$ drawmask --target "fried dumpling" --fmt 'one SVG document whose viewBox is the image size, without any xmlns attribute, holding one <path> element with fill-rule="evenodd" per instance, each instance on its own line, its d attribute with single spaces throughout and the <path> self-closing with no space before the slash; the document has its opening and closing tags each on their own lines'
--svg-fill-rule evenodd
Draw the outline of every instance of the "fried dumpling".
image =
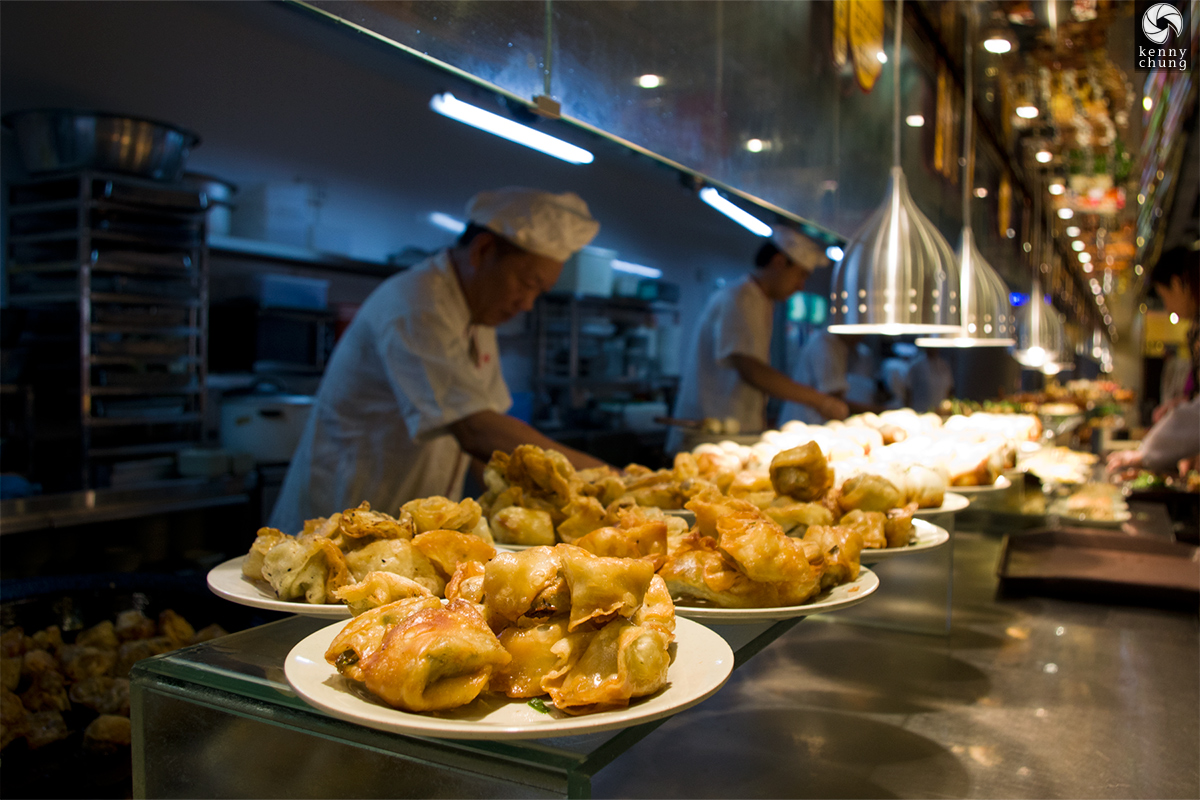
<svg viewBox="0 0 1200 800">
<path fill-rule="evenodd" d="M 375 608 L 409 597 L 433 597 L 428 587 L 409 578 L 390 572 L 373 571 L 369 573 L 360 581 L 340 588 L 334 591 L 334 597 L 345 604 L 353 615 L 357 616 Z"/>
<path fill-rule="evenodd" d="M 99 714 L 115 714 L 128 716 L 130 703 L 129 679 L 107 676 L 94 676 L 71 685 L 68 695 L 71 702 L 88 708 Z"/>
<path fill-rule="evenodd" d="M 513 698 L 535 697 L 544 694 L 543 680 L 554 671 L 562 667 L 563 654 L 554 650 L 554 646 L 567 635 L 567 618 L 558 617 L 531 627 L 509 627 L 500 632 L 498 637 L 501 644 L 512 657 L 510 662 L 493 673 L 489 688 Z"/>
<path fill-rule="evenodd" d="M 488 686 L 494 671 L 508 664 L 513 659 L 486 623 L 475 605 L 461 600 L 453 600 L 444 607 L 423 609 L 406 617 L 387 631 L 379 648 L 364 658 L 360 664 L 366 687 L 391 706 L 410 712 L 432 711 L 457 707 L 471 702 Z"/>
<path fill-rule="evenodd" d="M 551 514 L 546 511 L 511 505 L 496 512 L 491 520 L 493 534 L 498 542 L 503 543 L 527 545 L 554 545 L 556 541 L 555 531 Z"/>
<path fill-rule="evenodd" d="M 363 677 L 359 663 L 379 648 L 388 630 L 413 613 L 422 609 L 442 608 L 439 598 L 429 595 L 405 598 L 367 611 L 351 619 L 332 640 L 325 654 L 326 661 L 348 678 L 361 682 Z"/>
<path fill-rule="evenodd" d="M 662 565 L 667 553 L 667 541 L 668 525 L 665 519 L 627 526 L 599 528 L 576 541 L 575 545 L 597 556 L 624 558 L 645 558 L 656 568 Z"/>
<path fill-rule="evenodd" d="M 120 641 L 116 633 L 114 623 L 110 620 L 105 620 L 79 633 L 74 641 L 75 645 L 95 647 L 103 649 L 114 649 L 119 646 Z"/>
<path fill-rule="evenodd" d="M 464 532 L 474 532 L 482 514 L 482 509 L 474 499 L 466 498 L 457 504 L 445 497 L 436 496 L 409 501 L 402 506 L 402 511 L 411 514 L 414 521 L 416 534 L 436 530 L 454 530 Z"/>
<path fill-rule="evenodd" d="M 460 564 L 446 586 L 445 595 L 447 600 L 463 599 L 480 605 L 483 601 L 484 579 L 486 568 L 484 564 L 476 561 L 465 561 Z"/>
<path fill-rule="evenodd" d="M 944 503 L 944 496 L 947 490 L 949 482 L 948 473 L 944 467 L 932 467 L 919 464 L 911 464 L 905 470 L 907 487 L 906 502 L 917 502 L 919 508 L 938 508 Z"/>
<path fill-rule="evenodd" d="M 805 502 L 817 500 L 833 485 L 833 473 L 829 468 L 827 460 L 817 442 L 811 441 L 802 445 L 781 452 L 772 459 L 769 471 L 770 479 L 777 493 Z"/>
<path fill-rule="evenodd" d="M 131 742 L 131 720 L 124 716 L 109 714 L 102 714 L 89 723 L 84 732 L 82 747 L 85 751 L 105 755 L 111 755 L 119 752 L 129 747 Z"/>
<path fill-rule="evenodd" d="M 292 538 L 283 532 L 276 529 L 264 527 L 258 530 L 256 538 L 243 562 L 242 571 L 244 575 L 252 580 L 268 580 L 263 572 L 263 568 L 266 556 L 275 546 Z"/>
<path fill-rule="evenodd" d="M 411 513 L 401 511 L 399 519 L 386 513 L 371 509 L 369 502 L 363 501 L 359 507 L 343 511 L 340 516 L 339 529 L 344 536 L 354 539 L 372 538 L 387 539 L 410 539 L 414 536 L 416 528 L 415 519 Z"/>
<path fill-rule="evenodd" d="M 886 514 L 884 525 L 884 532 L 888 547 L 898 547 L 908 545 L 912 539 L 914 528 L 912 520 L 918 505 L 914 502 L 900 508 L 890 509 Z"/>
<path fill-rule="evenodd" d="M 565 614 L 570 606 L 570 594 L 565 579 L 561 574 L 561 559 L 556 547 L 535 547 L 516 553 L 501 552 L 486 565 L 483 586 L 486 619 L 495 631 L 508 625 L 523 622 L 531 626 L 559 614 Z"/>
<path fill-rule="evenodd" d="M 717 549 L 715 540 L 693 533 L 684 538 L 684 545 L 679 552 L 673 553 L 658 572 L 673 598 L 696 600 L 727 608 L 773 607 L 780 605 L 776 585 L 753 581 L 741 571 L 733 560 Z"/>
<path fill-rule="evenodd" d="M 506 466 L 505 477 L 510 484 L 520 487 L 534 496 L 549 500 L 559 508 L 565 507 L 571 500 L 571 480 L 576 474 L 574 468 L 562 453 L 552 449 L 546 450 L 531 444 L 525 444 L 513 449 Z"/>
<path fill-rule="evenodd" d="M 778 525 L 764 517 L 749 520 L 735 517 L 722 517 L 717 523 L 719 548 L 734 560 L 739 568 L 752 580 L 777 586 L 779 605 L 798 605 L 818 593 L 820 577 L 810 563 L 805 548 L 799 540 L 786 536 Z"/>
<path fill-rule="evenodd" d="M 903 505 L 904 498 L 899 488 L 891 481 L 880 475 L 869 473 L 862 473 L 849 478 L 842 486 L 839 501 L 840 507 L 847 512 L 856 510 L 880 512 Z"/>
<path fill-rule="evenodd" d="M 120 641 L 127 641 L 151 637 L 157 634 L 157 624 L 148 618 L 139 609 L 129 609 L 118 613 L 114 627 L 115 631 Z"/>
<path fill-rule="evenodd" d="M 808 528 L 804 535 L 804 540 L 816 543 L 820 548 L 823 560 L 823 566 L 820 582 L 821 588 L 825 589 L 855 580 L 860 572 L 860 556 L 863 544 L 861 535 L 855 528 L 848 526 L 813 525 Z"/>
<path fill-rule="evenodd" d="M 355 581 L 362 581 L 370 572 L 377 571 L 391 572 L 409 578 L 426 587 L 432 594 L 440 596 L 444 589 L 445 582 L 438 574 L 432 562 L 409 541 L 401 539 L 388 539 L 375 541 L 346 555 L 345 560 Z"/>
<path fill-rule="evenodd" d="M 588 621 L 603 623 L 617 616 L 629 618 L 642 603 L 654 572 L 654 566 L 649 562 L 637 559 L 600 557 L 580 548 L 564 544 L 556 547 L 570 594 L 570 611 L 569 630 L 574 630 Z"/>
<path fill-rule="evenodd" d="M 659 628 L 635 625 L 625 619 L 616 619 L 606 625 L 588 641 L 586 649 L 571 668 L 563 674 L 545 681 L 547 691 L 556 707 L 569 714 L 582 714 L 601 710 L 626 707 L 632 698 L 651 694 L 666 684 L 670 657 L 669 652 L 670 636 Z"/>
<path fill-rule="evenodd" d="M 447 530 L 437 530 L 419 534 L 412 539 L 413 546 L 430 560 L 443 578 L 447 580 L 454 574 L 459 564 L 466 561 L 474 561 L 485 563 L 495 556 L 496 550 L 491 544 L 471 534 Z"/>
<path fill-rule="evenodd" d="M 4 749 L 12 742 L 25 735 L 28 716 L 28 712 L 17 695 L 7 688 L 2 688 L 0 692 L 0 750 Z M 5 657 L 8 661 L 14 657 Z"/>
<path fill-rule="evenodd" d="M 564 542 L 572 545 L 578 539 L 604 526 L 605 508 L 600 501 L 592 497 L 576 496 L 564 510 L 569 516 L 557 526 L 558 537 Z"/>
<path fill-rule="evenodd" d="M 304 602 L 321 604 L 332 601 L 332 591 L 350 582 L 352 567 L 348 566 L 347 558 L 337 546 L 328 539 L 316 538 L 305 539 L 288 537 L 271 548 L 263 562 L 262 573 L 281 600 L 289 601 L 303 598 Z M 393 540 L 377 542 L 384 545 Z"/>
<path fill-rule="evenodd" d="M 665 581 L 662 577 L 656 574 L 652 578 L 641 604 L 630 620 L 636 625 L 643 625 L 656 626 L 673 635 L 675 628 L 675 608 Z"/>
<path fill-rule="evenodd" d="M 763 510 L 766 515 L 775 522 L 789 535 L 802 536 L 808 527 L 814 525 L 831 525 L 834 521 L 832 512 L 820 503 L 801 503 L 793 501 L 787 497 L 781 497 Z"/>
<path fill-rule="evenodd" d="M 853 510 L 844 515 L 838 523 L 839 526 L 851 528 L 858 532 L 862 539 L 862 548 L 867 549 L 879 549 L 888 547 L 885 529 L 886 516 L 883 512 L 871 511 Z"/>
</svg>

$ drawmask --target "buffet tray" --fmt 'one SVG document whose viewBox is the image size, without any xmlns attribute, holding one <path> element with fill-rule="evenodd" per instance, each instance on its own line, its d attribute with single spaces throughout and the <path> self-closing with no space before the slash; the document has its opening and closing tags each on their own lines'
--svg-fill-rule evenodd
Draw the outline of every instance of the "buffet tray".
<svg viewBox="0 0 1200 800">
<path fill-rule="evenodd" d="M 1200 548 L 1158 538 L 1140 537 L 1089 528 L 1062 527 L 1005 535 L 997 567 L 1001 594 L 1054 596 L 1074 600 L 1092 600 L 1189 607 L 1194 610 L 1200 597 Z"/>
</svg>

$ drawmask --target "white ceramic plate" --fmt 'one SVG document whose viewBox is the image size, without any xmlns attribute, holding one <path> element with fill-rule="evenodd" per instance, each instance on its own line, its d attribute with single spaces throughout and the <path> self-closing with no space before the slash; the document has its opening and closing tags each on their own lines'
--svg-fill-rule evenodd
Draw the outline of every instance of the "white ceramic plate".
<svg viewBox="0 0 1200 800">
<path fill-rule="evenodd" d="M 1127 508 L 1114 510 L 1112 519 L 1094 519 L 1080 513 L 1068 511 L 1064 503 L 1060 502 L 1051 504 L 1047 514 L 1058 516 L 1060 522 L 1072 525 L 1077 524 L 1084 527 L 1094 527 L 1118 529 L 1126 522 L 1132 518 L 1132 514 Z"/>
<path fill-rule="evenodd" d="M 538 545 L 504 543 L 498 541 L 493 543 L 495 548 L 499 551 L 519 552 L 522 551 L 527 550 Z M 546 545 L 550 547 L 554 545 Z"/>
<path fill-rule="evenodd" d="M 732 671 L 735 655 L 722 637 L 700 624 L 677 617 L 673 659 L 668 672 L 669 684 L 653 695 L 636 699 L 627 708 L 572 717 L 553 709 L 548 713 L 538 712 L 526 702 L 488 693 L 460 708 L 435 714 L 410 713 L 388 707 L 360 686 L 344 678 L 324 659 L 324 652 L 345 623 L 332 624 L 306 637 L 293 647 L 285 660 L 285 676 L 303 700 L 332 716 L 372 728 L 404 734 L 449 739 L 534 739 L 588 734 L 630 726 L 673 715 L 710 697 L 724 684 Z"/>
<path fill-rule="evenodd" d="M 1012 484 L 1008 477 L 1000 475 L 994 484 L 987 486 L 950 486 L 953 493 L 969 496 L 973 494 L 981 494 L 998 491 L 1010 488 Z"/>
<path fill-rule="evenodd" d="M 279 600 L 269 588 L 252 581 L 242 574 L 243 555 L 220 564 L 208 573 L 207 585 L 214 594 L 238 604 L 258 608 L 306 616 L 334 619 L 348 619 L 351 615 L 349 610 L 344 604 L 327 604 L 321 605 Z"/>
<path fill-rule="evenodd" d="M 955 487 L 955 492 L 951 492 L 947 491 L 944 495 L 943 505 L 935 508 L 927 508 L 919 509 L 914 513 L 914 517 L 920 518 L 937 516 L 942 514 L 953 513 L 964 510 L 969 506 L 970 502 L 968 498 L 961 494 L 956 493 L 959 487 Z"/>
<path fill-rule="evenodd" d="M 672 509 L 670 510 L 664 510 L 663 514 L 670 516 L 677 516 L 687 521 L 690 526 L 695 524 L 695 514 L 691 510 L 685 509 Z"/>
<path fill-rule="evenodd" d="M 949 541 L 950 534 L 946 529 L 920 519 L 914 519 L 913 523 L 915 536 L 908 546 L 878 549 L 862 549 L 860 557 L 861 563 L 868 564 L 887 560 L 896 557 L 930 550 L 940 547 Z"/>
<path fill-rule="evenodd" d="M 879 578 L 870 570 L 864 567 L 855 581 L 835 587 L 819 594 L 811 601 L 802 605 L 765 608 L 731 609 L 703 606 L 686 606 L 676 602 L 676 616 L 714 624 L 739 624 L 781 620 L 844 609 L 856 605 L 879 588 Z"/>
</svg>

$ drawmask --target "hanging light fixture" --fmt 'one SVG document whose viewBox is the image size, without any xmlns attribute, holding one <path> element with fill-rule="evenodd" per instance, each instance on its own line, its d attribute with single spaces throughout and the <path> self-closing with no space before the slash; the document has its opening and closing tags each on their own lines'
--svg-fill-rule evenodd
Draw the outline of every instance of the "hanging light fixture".
<svg viewBox="0 0 1200 800">
<path fill-rule="evenodd" d="M 953 333 L 960 331 L 958 262 L 945 238 L 917 207 L 910 194 L 900 162 L 900 58 L 904 0 L 896 0 L 893 77 L 893 163 L 885 201 L 848 242 L 832 276 L 830 302 L 830 333 L 878 333 L 888 335 Z"/>
<path fill-rule="evenodd" d="M 1030 300 L 1019 309 L 1016 316 L 1016 343 L 1011 355 L 1024 367 L 1040 370 L 1047 365 L 1060 363 L 1062 347 L 1062 325 L 1044 294 L 1041 280 L 1043 251 L 1042 216 L 1039 187 L 1034 186 L 1033 199 L 1031 263 L 1033 276 Z"/>
<path fill-rule="evenodd" d="M 1011 346 L 1015 344 L 1013 315 L 1008 288 L 977 248 L 970 223 L 971 191 L 974 167 L 973 108 L 973 75 L 972 66 L 974 26 L 974 9 L 968 6 L 964 54 L 965 87 L 964 92 L 962 209 L 963 225 L 958 252 L 959 264 L 961 326 L 954 336 L 917 338 L 916 345 L 923 347 L 952 347 Z"/>
</svg>

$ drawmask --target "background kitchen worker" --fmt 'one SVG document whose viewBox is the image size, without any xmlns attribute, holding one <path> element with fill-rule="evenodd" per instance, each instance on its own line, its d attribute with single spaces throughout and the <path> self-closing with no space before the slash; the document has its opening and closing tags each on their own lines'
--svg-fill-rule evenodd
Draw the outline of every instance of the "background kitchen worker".
<svg viewBox="0 0 1200 800">
<path fill-rule="evenodd" d="M 1116 451 L 1108 457 L 1107 466 L 1110 471 L 1141 468 L 1157 471 L 1173 471 L 1182 460 L 1193 464 L 1200 451 L 1200 252 L 1192 248 L 1178 247 L 1163 253 L 1150 274 L 1150 284 L 1161 300 L 1166 311 L 1190 322 L 1187 337 L 1187 353 L 1190 363 L 1182 394 L 1166 408 L 1135 450 Z"/>
<path fill-rule="evenodd" d="M 707 301 L 682 366 L 682 374 L 673 416 L 684 419 L 735 418 L 743 432 L 761 431 L 766 427 L 765 407 L 768 396 L 812 406 L 829 418 L 843 419 L 849 413 L 845 402 L 798 383 L 770 365 L 770 347 L 775 303 L 784 301 L 802 289 L 813 269 L 828 264 L 822 245 L 788 228 L 777 227 L 769 242 L 763 244 L 755 258 L 755 273 L 719 289 Z M 668 440 L 668 451 L 678 450 L 682 443 L 682 431 L 673 428 Z"/>
<path fill-rule="evenodd" d="M 852 413 L 877 412 L 885 410 L 877 400 L 879 366 L 872 350 L 862 335 L 830 333 L 826 328 L 815 329 L 801 348 L 793 374 L 796 382 L 844 401 Z M 806 404 L 788 401 L 780 409 L 780 424 L 797 419 L 807 424 L 822 424 L 830 419 L 819 408 Z"/>
<path fill-rule="evenodd" d="M 532 307 L 536 297 L 555 285 L 565 260 L 593 239 L 599 228 L 582 199 L 573 193 L 554 194 L 527 188 L 511 187 L 478 194 L 467 205 L 468 226 L 453 246 L 387 279 L 368 297 L 334 349 L 270 520 L 271 526 L 292 534 L 301 530 L 306 519 L 324 517 L 369 500 L 372 508 L 394 514 L 409 499 L 440 495 L 459 500 L 470 456 L 487 461 L 494 450 L 510 451 L 524 442 L 559 450 L 578 468 L 601 466 L 603 462 L 556 443 L 506 413 L 512 402 L 501 372 L 495 327 Z"/>
</svg>

